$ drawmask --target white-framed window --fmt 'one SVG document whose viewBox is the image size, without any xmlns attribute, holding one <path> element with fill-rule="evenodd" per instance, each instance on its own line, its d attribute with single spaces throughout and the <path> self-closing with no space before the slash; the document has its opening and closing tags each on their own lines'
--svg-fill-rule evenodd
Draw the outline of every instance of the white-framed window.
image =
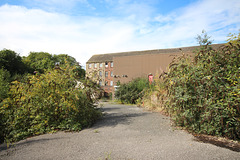
<svg viewBox="0 0 240 160">
<path fill-rule="evenodd" d="M 105 77 L 108 77 L 108 71 L 105 72 Z"/>
<path fill-rule="evenodd" d="M 88 65 L 89 70 L 90 69 L 92 68 L 92 64 L 90 62 Z"/>
<path fill-rule="evenodd" d="M 110 86 L 113 86 L 113 81 L 110 81 Z"/>
<path fill-rule="evenodd" d="M 102 71 L 99 71 L 99 76 L 102 77 Z"/>
<path fill-rule="evenodd" d="M 113 62 L 111 62 L 110 66 L 113 67 Z"/>
<path fill-rule="evenodd" d="M 110 75 L 111 75 L 112 78 L 113 76 L 113 72 L 112 70 Z"/>
<path fill-rule="evenodd" d="M 105 68 L 108 68 L 108 62 L 105 62 Z"/>
<path fill-rule="evenodd" d="M 101 87 L 102 85 L 102 81 L 100 79 L 99 84 Z"/>
<path fill-rule="evenodd" d="M 103 64 L 101 63 L 99 63 L 99 67 L 102 68 Z"/>
<path fill-rule="evenodd" d="M 97 63 L 95 63 L 94 66 L 94 68 L 97 68 Z"/>
</svg>

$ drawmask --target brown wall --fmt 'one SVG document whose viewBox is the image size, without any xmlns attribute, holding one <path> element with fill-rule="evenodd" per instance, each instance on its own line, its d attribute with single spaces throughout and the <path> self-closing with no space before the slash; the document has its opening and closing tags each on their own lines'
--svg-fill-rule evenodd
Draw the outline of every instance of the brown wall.
<svg viewBox="0 0 240 160">
<path fill-rule="evenodd" d="M 104 64 L 105 70 L 105 71 L 103 74 L 104 77 L 105 75 L 105 72 L 109 72 L 108 73 L 108 75 L 109 76 L 105 77 L 105 82 L 103 83 L 107 82 L 107 86 L 105 86 L 103 87 L 104 91 L 108 93 L 112 92 L 113 88 L 113 86 L 111 86 L 111 81 L 113 81 L 113 77 L 111 75 L 111 71 L 113 71 L 113 67 L 111 67 L 111 62 L 107 62 L 108 64 L 108 68 L 107 66 L 106 68 Z"/>
<path fill-rule="evenodd" d="M 179 53 L 167 54 L 154 54 L 144 55 L 130 56 L 118 57 L 114 57 L 114 74 L 115 76 L 114 81 L 114 85 L 116 85 L 117 81 L 120 81 L 121 83 L 125 83 L 130 81 L 138 77 L 145 77 L 147 78 L 149 73 L 152 73 L 155 77 L 156 73 L 160 73 L 167 70 L 168 66 L 174 57 L 181 55 L 180 51 Z M 127 77 L 123 77 L 123 75 L 127 75 Z"/>
</svg>

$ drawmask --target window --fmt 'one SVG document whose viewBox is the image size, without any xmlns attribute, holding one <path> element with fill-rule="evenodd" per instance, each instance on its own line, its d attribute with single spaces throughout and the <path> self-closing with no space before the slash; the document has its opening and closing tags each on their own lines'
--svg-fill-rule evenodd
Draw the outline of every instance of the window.
<svg viewBox="0 0 240 160">
<path fill-rule="evenodd" d="M 97 63 L 95 63 L 94 66 L 94 68 L 97 68 Z"/>
<path fill-rule="evenodd" d="M 111 71 L 111 77 L 113 77 L 113 71 Z"/>
<path fill-rule="evenodd" d="M 113 86 L 113 81 L 110 81 L 110 86 Z"/>
<path fill-rule="evenodd" d="M 99 81 L 99 85 L 102 86 L 102 81 Z"/>
<path fill-rule="evenodd" d="M 108 72 L 106 70 L 105 75 L 105 77 L 108 77 Z"/>
<path fill-rule="evenodd" d="M 108 86 L 108 81 L 105 81 L 105 86 Z"/>
<path fill-rule="evenodd" d="M 111 62 L 111 67 L 113 67 L 113 62 Z"/>
<path fill-rule="evenodd" d="M 103 64 L 101 63 L 100 63 L 99 66 L 101 69 Z"/>
<path fill-rule="evenodd" d="M 91 64 L 88 64 L 88 68 L 91 69 Z"/>
<path fill-rule="evenodd" d="M 108 65 L 108 62 L 105 62 L 105 66 L 107 69 Z"/>
<path fill-rule="evenodd" d="M 99 76 L 102 77 L 102 71 L 99 71 Z"/>
</svg>

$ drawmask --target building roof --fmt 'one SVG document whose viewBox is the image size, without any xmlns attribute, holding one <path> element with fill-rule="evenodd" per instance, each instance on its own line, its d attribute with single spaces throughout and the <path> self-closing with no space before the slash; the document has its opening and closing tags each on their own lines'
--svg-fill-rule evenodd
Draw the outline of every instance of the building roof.
<svg viewBox="0 0 240 160">
<path fill-rule="evenodd" d="M 139 51 L 121 52 L 117 53 L 99 54 L 94 55 L 86 62 L 89 63 L 95 63 L 104 62 L 113 61 L 113 58 L 116 57 L 129 56 L 140 55 L 157 54 L 164 54 L 179 53 L 181 48 L 183 53 L 192 52 L 196 49 L 201 47 L 199 46 L 192 46 L 190 47 L 175 48 L 165 49 L 161 49 L 149 50 Z M 214 48 L 214 49 L 218 48 L 224 44 L 213 44 L 210 46 Z"/>
</svg>

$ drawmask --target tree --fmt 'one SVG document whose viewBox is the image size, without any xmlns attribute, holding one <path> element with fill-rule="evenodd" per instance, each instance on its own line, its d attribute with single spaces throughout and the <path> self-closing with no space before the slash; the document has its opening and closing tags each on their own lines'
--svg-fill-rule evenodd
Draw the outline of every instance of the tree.
<svg viewBox="0 0 240 160">
<path fill-rule="evenodd" d="M 11 50 L 5 49 L 0 51 L 0 69 L 2 68 L 8 71 L 11 75 L 12 76 L 16 74 L 24 74 L 22 73 L 26 72 L 26 67 L 24 63 L 23 64 L 22 60 L 21 56 L 20 56 L 15 52 Z"/>
<path fill-rule="evenodd" d="M 57 55 L 54 55 L 53 57 L 55 64 L 60 65 L 67 63 L 71 66 L 75 66 L 75 70 L 74 70 L 76 73 L 77 78 L 80 79 L 84 79 L 85 77 L 85 71 L 82 67 L 76 60 L 75 58 L 66 54 L 61 54 Z"/>
<path fill-rule="evenodd" d="M 30 67 L 31 68 L 31 72 L 35 71 L 39 71 L 37 72 L 43 73 L 44 71 L 44 69 L 49 69 L 54 67 L 55 65 L 55 63 L 52 55 L 46 52 L 30 52 L 30 54 L 28 56 L 23 58 L 24 63 Z"/>
<path fill-rule="evenodd" d="M 75 63 L 78 63 L 75 58 L 66 54 L 60 54 L 58 55 L 54 55 L 53 58 L 55 62 L 55 63 L 64 64 L 65 64 L 65 61 L 72 66 L 75 65 L 77 64 Z"/>
<path fill-rule="evenodd" d="M 196 39 L 200 45 L 200 46 L 207 45 L 208 45 L 212 44 L 213 40 L 210 40 L 211 36 L 208 36 L 206 31 L 204 30 L 202 30 L 202 34 L 200 35 L 198 34 L 196 38 Z"/>
</svg>

